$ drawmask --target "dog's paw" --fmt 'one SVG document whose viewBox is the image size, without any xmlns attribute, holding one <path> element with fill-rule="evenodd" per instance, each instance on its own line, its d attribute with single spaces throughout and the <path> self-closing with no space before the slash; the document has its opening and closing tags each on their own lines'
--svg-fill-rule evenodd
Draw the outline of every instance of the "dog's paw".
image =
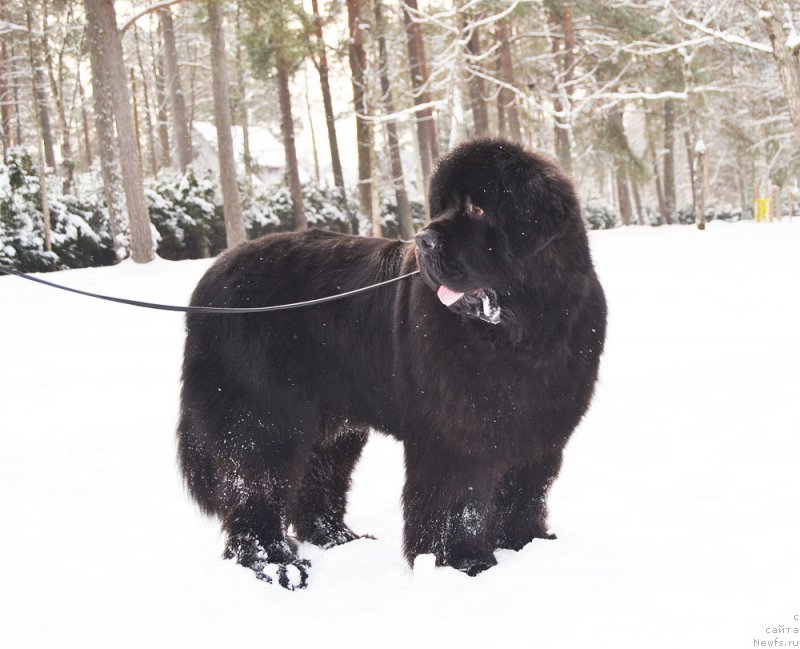
<svg viewBox="0 0 800 649">
<path fill-rule="evenodd" d="M 554 540 L 558 538 L 556 534 L 548 532 L 545 528 L 536 528 L 538 529 L 526 531 L 525 533 L 507 534 L 501 535 L 496 542 L 496 547 L 499 548 L 518 551 L 530 543 L 535 539 Z"/>
<path fill-rule="evenodd" d="M 473 577 L 490 568 L 497 564 L 496 560 L 493 556 L 490 558 L 463 559 L 451 564 L 452 567 L 472 577 Z"/>
<path fill-rule="evenodd" d="M 298 532 L 297 538 L 302 541 L 310 543 L 324 549 L 328 549 L 362 538 L 366 538 L 375 539 L 370 535 L 358 535 L 346 525 L 342 523 L 331 523 L 317 521 L 310 530 L 306 531 Z"/>
<path fill-rule="evenodd" d="M 306 559 L 297 559 L 287 564 L 267 563 L 258 570 L 254 569 L 257 579 L 271 584 L 277 581 L 280 586 L 288 590 L 304 589 L 307 585 L 308 579 L 308 569 L 312 564 Z"/>
<path fill-rule="evenodd" d="M 282 539 L 265 546 L 253 534 L 240 534 L 229 537 L 224 554 L 225 559 L 234 560 L 240 565 L 253 571 L 257 579 L 271 584 L 277 582 L 280 586 L 289 590 L 301 589 L 307 587 L 308 577 L 308 570 L 311 564 L 308 560 L 297 558 L 295 544 L 287 539 Z"/>
</svg>

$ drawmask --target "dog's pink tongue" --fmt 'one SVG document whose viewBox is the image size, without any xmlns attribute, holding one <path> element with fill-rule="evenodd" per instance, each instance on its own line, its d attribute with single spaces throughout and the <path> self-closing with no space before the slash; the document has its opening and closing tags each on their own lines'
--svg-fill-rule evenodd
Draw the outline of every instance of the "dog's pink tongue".
<svg viewBox="0 0 800 649">
<path fill-rule="evenodd" d="M 438 297 L 444 305 L 449 306 L 453 304 L 461 298 L 464 294 L 461 292 L 454 291 L 443 285 L 441 285 L 437 292 Z"/>
</svg>

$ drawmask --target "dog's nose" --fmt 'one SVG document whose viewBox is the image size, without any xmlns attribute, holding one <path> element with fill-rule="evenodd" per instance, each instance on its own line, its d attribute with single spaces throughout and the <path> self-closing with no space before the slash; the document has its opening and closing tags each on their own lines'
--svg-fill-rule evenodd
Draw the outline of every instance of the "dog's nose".
<svg viewBox="0 0 800 649">
<path fill-rule="evenodd" d="M 439 236 L 435 230 L 426 229 L 417 234 L 415 238 L 418 249 L 424 252 L 432 249 L 439 245 Z"/>
</svg>

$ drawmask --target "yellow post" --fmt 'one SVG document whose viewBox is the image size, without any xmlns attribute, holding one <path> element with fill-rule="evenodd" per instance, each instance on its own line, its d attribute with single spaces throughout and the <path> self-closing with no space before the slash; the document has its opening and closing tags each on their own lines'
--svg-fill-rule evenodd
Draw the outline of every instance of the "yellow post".
<svg viewBox="0 0 800 649">
<path fill-rule="evenodd" d="M 755 213 L 755 218 L 757 222 L 762 222 L 766 221 L 767 217 L 771 216 L 770 211 L 770 202 L 769 198 L 760 198 L 756 200 Z"/>
</svg>

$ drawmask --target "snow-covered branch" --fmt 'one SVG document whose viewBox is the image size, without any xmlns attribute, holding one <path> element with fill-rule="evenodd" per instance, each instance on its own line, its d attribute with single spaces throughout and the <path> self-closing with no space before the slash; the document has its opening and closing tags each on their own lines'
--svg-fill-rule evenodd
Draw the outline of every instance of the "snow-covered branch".
<svg viewBox="0 0 800 649">
<path fill-rule="evenodd" d="M 141 18 L 150 13 L 179 3 L 185 0 L 163 0 L 143 9 L 130 18 L 119 30 L 123 34 L 136 22 Z"/>
<path fill-rule="evenodd" d="M 763 43 L 756 42 L 738 35 L 719 30 L 713 29 L 695 20 L 690 19 L 680 15 L 673 8 L 673 12 L 680 22 L 702 33 L 729 44 L 741 46 L 764 53 L 772 54 L 773 50 L 771 46 Z"/>
<path fill-rule="evenodd" d="M 21 33 L 27 33 L 27 28 L 23 25 L 16 24 L 5 20 L 0 20 L 0 35 L 16 32 Z"/>
</svg>

